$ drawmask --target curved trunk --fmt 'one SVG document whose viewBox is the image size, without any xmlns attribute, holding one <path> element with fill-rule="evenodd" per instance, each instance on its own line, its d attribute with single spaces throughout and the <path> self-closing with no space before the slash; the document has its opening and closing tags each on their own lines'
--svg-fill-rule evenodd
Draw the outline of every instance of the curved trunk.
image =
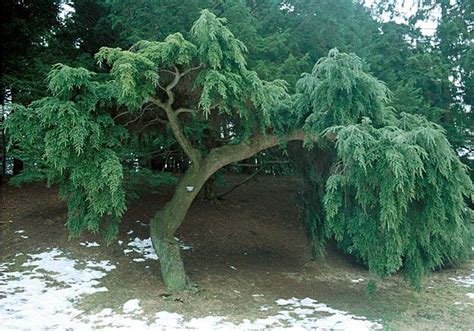
<svg viewBox="0 0 474 331">
<path fill-rule="evenodd" d="M 181 179 L 178 185 L 171 201 L 167 203 L 163 209 L 159 210 L 151 220 L 150 225 L 151 238 L 153 246 L 159 257 L 161 272 L 165 285 L 169 290 L 176 291 L 184 290 L 189 287 L 189 280 L 186 274 L 183 262 L 181 257 L 178 243 L 174 238 L 175 233 L 184 219 L 189 208 L 197 195 L 209 176 L 202 167 L 191 166 Z"/>
<path fill-rule="evenodd" d="M 194 160 L 178 184 L 172 199 L 164 207 L 155 214 L 150 223 L 150 229 L 153 246 L 159 257 L 162 277 L 167 288 L 173 291 L 183 290 L 189 287 L 189 282 L 180 253 L 178 244 L 173 236 L 182 223 L 190 206 L 209 177 L 224 166 L 250 157 L 260 151 L 293 140 L 303 140 L 305 134 L 301 131 L 295 131 L 284 137 L 279 137 L 272 135 L 265 136 L 261 135 L 234 145 L 228 145 L 212 149 L 204 160 L 188 142 L 182 142 L 183 148 L 188 151 L 187 155 L 192 155 Z M 183 135 L 180 140 L 185 140 Z"/>
<path fill-rule="evenodd" d="M 165 111 L 168 119 L 168 124 L 171 129 L 176 140 L 191 163 L 189 167 L 177 186 L 172 200 L 161 210 L 157 212 L 150 222 L 151 240 L 160 260 L 162 277 L 168 289 L 173 290 L 183 290 L 189 286 L 189 281 L 186 275 L 178 244 L 174 239 L 174 235 L 184 219 L 187 212 L 193 201 L 208 178 L 223 166 L 248 158 L 260 151 L 293 140 L 305 140 L 305 133 L 301 130 L 295 130 L 284 136 L 256 134 L 253 138 L 245 139 L 239 143 L 212 148 L 204 159 L 202 153 L 198 148 L 194 147 L 192 143 L 186 136 L 178 115 L 184 112 L 196 113 L 198 109 L 183 108 L 173 109 L 175 98 L 174 90 L 181 78 L 195 70 L 199 70 L 202 66 L 193 67 L 181 72 L 177 67 L 173 65 L 174 72 L 170 73 L 174 75 L 173 80 L 164 89 L 167 96 L 166 101 L 150 95 L 147 101 L 152 103 L 159 108 Z"/>
</svg>

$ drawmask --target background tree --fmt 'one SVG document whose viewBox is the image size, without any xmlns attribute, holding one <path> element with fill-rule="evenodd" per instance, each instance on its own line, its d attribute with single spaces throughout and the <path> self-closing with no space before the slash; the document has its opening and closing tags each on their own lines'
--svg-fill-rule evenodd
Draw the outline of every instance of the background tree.
<svg viewBox="0 0 474 331">
<path fill-rule="evenodd" d="M 50 68 L 44 64 L 48 39 L 52 32 L 59 24 L 57 17 L 60 2 L 56 0 L 41 0 L 39 1 L 4 1 L 1 5 L 2 31 L 1 30 L 2 43 L 1 47 L 2 51 L 0 86 L 1 110 L 1 125 L 6 117 L 8 105 L 13 101 L 23 103 L 27 103 L 39 97 L 44 96 L 45 86 L 44 82 L 36 78 L 40 76 L 45 76 Z M 2 179 L 6 174 L 6 146 L 7 138 L 3 129 L 0 141 L 2 166 Z M 22 166 L 21 162 L 14 160 L 14 173 L 20 172 Z"/>
</svg>

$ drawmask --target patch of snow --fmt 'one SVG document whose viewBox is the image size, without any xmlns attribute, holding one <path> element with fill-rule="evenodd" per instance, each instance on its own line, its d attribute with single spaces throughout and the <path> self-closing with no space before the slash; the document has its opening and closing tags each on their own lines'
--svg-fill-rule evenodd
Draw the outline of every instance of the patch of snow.
<svg viewBox="0 0 474 331">
<path fill-rule="evenodd" d="M 279 314 L 268 318 L 273 318 L 279 320 L 286 320 L 293 327 L 305 329 L 317 329 L 330 330 L 334 329 L 341 330 L 360 330 L 381 329 L 382 325 L 376 322 L 368 321 L 365 317 L 352 315 L 346 312 L 328 307 L 326 304 L 320 303 L 313 299 L 307 298 L 300 300 L 296 298 L 289 299 L 280 299 L 276 301 L 277 305 L 284 306 L 288 309 L 280 311 Z M 314 315 L 318 312 L 330 314 L 330 316 L 324 317 L 311 317 L 308 315 Z M 296 319 L 290 315 L 295 313 L 301 319 Z"/>
<path fill-rule="evenodd" d="M 142 310 L 140 306 L 139 301 L 138 299 L 132 299 L 128 301 L 123 305 L 123 309 L 124 313 L 130 313 L 136 311 L 140 311 Z"/>
<path fill-rule="evenodd" d="M 217 316 L 208 316 L 201 318 L 193 318 L 188 322 L 184 324 L 186 329 L 201 330 L 231 329 L 232 325 L 233 324 L 224 322 L 225 317 Z"/>
<path fill-rule="evenodd" d="M 90 261 L 86 261 L 86 267 L 91 268 L 97 269 L 101 269 L 105 271 L 109 272 L 117 268 L 116 267 L 116 266 L 112 264 L 108 261 L 107 260 L 103 260 L 98 262 L 89 260 Z"/>
<path fill-rule="evenodd" d="M 380 329 L 382 327 L 379 323 L 367 320 L 365 317 L 352 315 L 340 310 L 334 309 L 311 298 L 298 299 L 294 298 L 277 300 L 276 304 L 281 309 L 275 314 L 252 321 L 245 319 L 238 323 L 229 322 L 225 316 L 206 316 L 198 318 L 186 319 L 183 315 L 162 311 L 149 318 L 143 312 L 139 299 L 128 300 L 122 306 L 122 311 L 117 312 L 107 307 L 94 314 L 88 314 L 78 308 L 78 304 L 84 296 L 108 290 L 100 285 L 100 279 L 116 267 L 108 261 L 80 261 L 69 258 L 58 247 L 36 254 L 29 254 L 26 262 L 18 266 L 19 262 L 5 262 L 0 264 L 0 318 L 2 330 L 47 329 L 93 330 L 100 329 L 115 330 L 119 329 L 142 330 L 253 330 L 272 329 L 313 330 L 317 329 L 358 330 Z M 260 311 L 267 311 L 271 308 L 265 305 L 260 307 Z M 18 271 L 8 271 L 13 265 Z"/>
<path fill-rule="evenodd" d="M 126 233 L 129 234 L 129 235 L 133 233 L 135 231 L 131 230 Z"/>
<path fill-rule="evenodd" d="M 277 305 L 283 305 L 281 306 L 290 305 L 294 305 L 299 306 L 300 304 L 296 298 L 294 298 L 292 299 L 287 300 L 283 299 L 279 299 L 276 301 Z"/>
<path fill-rule="evenodd" d="M 28 236 L 23 235 L 19 236 L 24 239 L 28 239 Z"/>
<path fill-rule="evenodd" d="M 147 260 L 158 260 L 159 258 L 156 253 L 152 245 L 151 238 L 143 239 L 137 237 L 127 244 L 128 248 L 123 250 L 124 254 L 127 255 L 131 253 L 137 253 L 142 257 L 133 259 L 133 261 L 138 262 L 143 262 Z M 183 243 L 179 239 L 175 237 L 175 238 L 179 243 L 180 248 L 184 250 L 188 250 L 192 247 Z"/>
<path fill-rule="evenodd" d="M 124 252 L 127 255 L 132 252 L 138 253 L 143 259 L 147 259 L 158 260 L 158 258 L 152 245 L 151 238 L 145 239 L 141 239 L 137 237 L 132 240 L 134 241 L 129 242 L 127 246 L 131 248 L 125 249 Z"/>
<path fill-rule="evenodd" d="M 179 329 L 180 325 L 182 325 L 183 321 L 183 316 L 179 314 L 175 313 L 171 313 L 164 311 L 162 311 L 155 314 L 155 321 L 153 324 L 156 328 L 160 330 L 162 329 L 166 329 L 170 330 Z"/>
<path fill-rule="evenodd" d="M 178 242 L 181 249 L 184 250 L 191 250 L 192 248 L 192 246 L 184 243 L 177 237 L 174 237 L 174 239 Z"/>
<path fill-rule="evenodd" d="M 315 305 L 317 302 L 316 300 L 308 298 L 306 298 L 302 300 L 301 299 L 300 304 L 303 306 L 311 307 Z"/>
<path fill-rule="evenodd" d="M 472 271 L 470 275 L 465 276 L 461 276 L 454 278 L 448 278 L 451 280 L 455 282 L 459 285 L 464 287 L 468 287 L 469 288 L 474 287 L 474 269 L 472 269 Z"/>
<path fill-rule="evenodd" d="M 84 246 L 88 248 L 89 247 L 100 247 L 100 244 L 96 242 L 90 242 L 86 241 L 85 243 L 83 242 L 80 243 L 81 246 Z"/>
<path fill-rule="evenodd" d="M 20 234 L 25 233 L 25 230 L 19 230 L 15 231 L 16 234 Z"/>
<path fill-rule="evenodd" d="M 239 270 L 234 266 L 230 266 L 230 268 L 234 270 Z"/>
<path fill-rule="evenodd" d="M 9 272 L 7 267 L 12 263 L 1 263 L 0 268 L 4 271 L 0 275 L 0 293 L 7 295 L 0 297 L 0 318 L 3 330 L 32 329 L 79 329 L 84 327 L 81 321 L 76 318 L 83 312 L 75 307 L 74 303 L 80 300 L 82 296 L 98 292 L 107 291 L 106 287 L 98 287 L 100 278 L 106 275 L 105 271 L 111 270 L 115 267 L 108 261 L 95 262 L 90 260 L 85 266 L 75 260 L 69 258 L 57 247 L 38 254 L 28 254 L 28 260 L 20 266 L 20 271 Z"/>
<path fill-rule="evenodd" d="M 123 241 L 122 240 L 118 240 L 118 244 L 121 245 L 123 244 Z"/>
<path fill-rule="evenodd" d="M 301 317 L 306 317 L 304 316 L 309 315 L 313 313 L 313 310 L 308 308 L 296 308 L 294 311 L 294 313 Z"/>
<path fill-rule="evenodd" d="M 466 296 L 471 299 L 474 299 L 474 293 L 467 293 Z"/>
<path fill-rule="evenodd" d="M 353 283 L 357 283 L 362 282 L 365 280 L 362 278 L 358 278 L 360 279 L 354 279 L 350 281 Z"/>
</svg>

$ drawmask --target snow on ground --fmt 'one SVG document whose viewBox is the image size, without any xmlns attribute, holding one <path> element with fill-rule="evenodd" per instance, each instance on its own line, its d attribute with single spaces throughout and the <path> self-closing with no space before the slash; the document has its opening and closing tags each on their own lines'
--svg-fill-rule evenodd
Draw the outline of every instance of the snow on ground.
<svg viewBox="0 0 474 331">
<path fill-rule="evenodd" d="M 87 242 L 81 242 L 80 244 L 81 246 L 90 247 L 98 247 L 101 245 L 96 242 L 91 242 L 85 241 Z"/>
<path fill-rule="evenodd" d="M 474 287 L 474 269 L 472 269 L 471 272 L 471 274 L 466 276 L 461 276 L 454 278 L 448 278 L 451 280 L 455 282 L 459 285 L 464 287 L 468 287 L 469 288 Z"/>
<path fill-rule="evenodd" d="M 24 239 L 28 239 L 29 237 L 25 235 L 22 234 L 25 233 L 25 230 L 18 230 L 14 232 L 17 234 L 20 234 L 20 237 Z"/>
<path fill-rule="evenodd" d="M 39 253 L 26 255 L 26 262 L 23 255 L 18 255 L 11 261 L 0 263 L 0 324 L 2 330 L 35 330 L 56 329 L 89 330 L 103 329 L 114 330 L 120 329 L 179 330 L 191 329 L 204 330 L 281 329 L 300 330 L 315 329 L 362 330 L 377 329 L 382 328 L 380 324 L 330 307 L 310 298 L 301 299 L 294 298 L 277 300 L 274 306 L 262 306 L 261 311 L 277 310 L 277 313 L 254 321 L 244 320 L 240 323 L 230 323 L 225 316 L 210 316 L 188 319 L 179 314 L 161 311 L 152 316 L 144 315 L 139 299 L 132 299 L 123 303 L 121 311 L 114 311 L 110 308 L 106 308 L 95 314 L 87 314 L 78 307 L 83 298 L 94 293 L 109 290 L 100 285 L 100 280 L 116 267 L 107 260 L 96 261 L 92 260 L 82 261 L 70 258 L 61 249 L 53 248 Z"/>
<path fill-rule="evenodd" d="M 158 260 L 158 257 L 152 245 L 151 238 L 143 239 L 136 237 L 127 244 L 127 248 L 123 250 L 124 254 L 127 255 L 134 253 L 140 255 L 140 258 L 134 258 L 133 261 L 136 262 L 144 262 L 147 260 Z M 189 250 L 193 248 L 189 245 L 182 243 L 179 238 L 175 237 L 175 240 L 179 242 L 179 245 L 182 250 Z"/>
<path fill-rule="evenodd" d="M 141 311 L 141 308 L 138 299 L 132 299 L 128 301 L 123 305 L 123 311 L 126 313 L 130 313 L 136 311 Z"/>
<path fill-rule="evenodd" d="M 138 237 L 134 237 L 129 243 L 128 241 L 127 247 L 123 251 L 125 255 L 129 255 L 133 253 L 135 255 L 139 255 L 140 257 L 133 258 L 133 261 L 138 263 L 143 262 L 147 260 L 157 260 L 159 259 L 152 245 L 151 238 L 142 239 Z M 191 250 L 193 246 L 183 243 L 179 238 L 175 237 L 173 238 L 178 242 L 181 249 L 184 250 Z M 138 220 L 136 222 L 144 226 L 148 226 L 148 225 Z M 134 231 L 132 229 L 126 233 L 129 235 L 133 235 Z M 117 244 L 122 245 L 123 241 L 119 240 Z"/>
<path fill-rule="evenodd" d="M 455 278 L 448 278 L 453 281 L 457 284 L 457 285 L 468 288 L 473 288 L 474 286 L 474 269 L 472 269 L 470 275 L 464 276 L 459 276 Z M 462 307 L 461 309 L 474 305 L 470 302 L 455 302 L 454 305 L 458 305 Z M 470 299 L 474 299 L 474 293 L 466 293 L 467 298 Z"/>
<path fill-rule="evenodd" d="M 364 279 L 362 278 L 357 278 L 359 279 L 354 279 L 350 281 L 353 283 L 359 283 L 364 281 Z"/>
<path fill-rule="evenodd" d="M 127 244 L 128 248 L 124 249 L 124 254 L 127 255 L 134 252 L 138 254 L 142 257 L 134 259 L 135 262 L 143 262 L 147 259 L 158 260 L 158 257 L 152 245 L 151 238 L 146 239 L 142 239 L 135 237 L 132 241 Z"/>
<path fill-rule="evenodd" d="M 54 248 L 44 252 L 28 255 L 28 260 L 19 266 L 21 271 L 10 271 L 15 263 L 8 262 L 0 264 L 0 308 L 0 324 L 4 330 L 28 329 L 33 330 L 54 328 L 75 329 L 80 326 L 76 318 L 83 312 L 75 307 L 75 303 L 84 295 L 89 295 L 93 293 L 107 291 L 106 287 L 100 287 L 99 279 L 105 276 L 107 272 L 115 268 L 109 261 L 94 261 L 80 262 L 66 257 L 61 250 Z"/>
</svg>

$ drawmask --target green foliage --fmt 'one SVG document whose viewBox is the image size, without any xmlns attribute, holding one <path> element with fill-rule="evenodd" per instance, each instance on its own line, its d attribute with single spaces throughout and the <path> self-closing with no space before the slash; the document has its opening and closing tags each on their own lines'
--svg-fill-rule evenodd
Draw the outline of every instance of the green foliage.
<svg viewBox="0 0 474 331">
<path fill-rule="evenodd" d="M 121 142 L 128 135 L 124 129 L 115 125 L 111 117 L 98 105 L 110 103 L 110 97 L 98 83 L 92 80 L 93 74 L 85 69 L 81 68 L 74 69 L 63 65 L 57 65 L 49 75 L 49 85 L 52 96 L 33 102 L 28 108 L 17 107 L 6 123 L 13 142 L 18 144 L 20 158 L 29 164 L 26 170 L 16 181 L 46 179 L 49 184 L 59 183 L 62 197 L 68 200 L 68 226 L 73 236 L 78 235 L 85 229 L 98 232 L 101 220 L 105 217 L 108 221 L 107 236 L 113 236 L 117 230 L 117 224 L 125 209 L 125 197 L 122 185 L 123 172 L 121 163 L 117 153 L 121 146 Z"/>
<path fill-rule="evenodd" d="M 297 84 L 297 91 L 301 96 L 296 105 L 302 116 L 306 116 L 304 128 L 309 132 L 314 131 L 319 132 L 331 126 L 338 125 L 346 125 L 359 122 L 364 117 L 370 117 L 378 126 L 383 123 L 386 116 L 384 106 L 387 102 L 389 97 L 389 91 L 383 83 L 364 71 L 361 59 L 352 54 L 341 53 L 336 49 L 332 49 L 328 56 L 321 59 L 315 65 L 311 74 L 304 74 Z"/>
<path fill-rule="evenodd" d="M 152 61 L 153 61 L 156 66 L 169 66 L 174 64 L 179 65 L 188 65 L 195 56 L 197 51 L 195 46 L 190 42 L 184 39 L 183 35 L 180 33 L 174 33 L 165 38 L 164 42 L 139 41 L 131 48 L 136 50 L 141 54 Z"/>
<path fill-rule="evenodd" d="M 105 235 L 106 239 L 111 239 L 117 234 L 119 222 L 126 208 L 124 181 L 124 174 L 144 177 L 149 174 L 138 170 L 132 171 L 125 167 L 126 154 L 124 148 L 129 136 L 124 127 L 117 125 L 107 111 L 115 92 L 108 82 L 102 83 L 92 79 L 96 76 L 85 68 L 72 68 L 58 64 L 49 74 L 49 85 L 52 96 L 35 101 L 28 107 L 16 106 L 6 125 L 11 137 L 11 141 L 17 145 L 16 155 L 28 164 L 25 171 L 14 179 L 16 184 L 34 180 L 47 180 L 48 184 L 59 184 L 61 197 L 68 201 L 68 218 L 67 225 L 73 237 L 85 230 L 97 232 L 102 221 L 106 222 Z M 172 181 L 168 175 L 148 176 L 148 182 L 155 184 Z M 127 185 L 131 187 L 132 180 Z"/>
<path fill-rule="evenodd" d="M 200 17 L 194 24 L 191 30 L 191 35 L 198 46 L 199 59 L 201 63 L 206 64 L 213 70 L 222 69 L 227 70 L 236 66 L 240 68 L 244 68 L 246 64 L 244 54 L 247 50 L 244 44 L 239 40 L 235 38 L 231 31 L 224 26 L 226 19 L 217 17 L 208 10 L 203 10 Z"/>
<path fill-rule="evenodd" d="M 359 257 L 374 272 L 380 275 L 392 274 L 403 267 L 406 276 L 414 286 L 419 287 L 421 277 L 425 272 L 467 257 L 469 245 L 467 228 L 470 218 L 463 198 L 471 195 L 473 187 L 464 167 L 451 147 L 440 127 L 417 116 L 403 114 L 390 126 L 375 129 L 368 120 L 362 123 L 328 129 L 337 134 L 336 150 L 339 162 L 326 184 L 325 208 L 327 216 L 326 232 L 334 236 L 344 250 Z"/>
<path fill-rule="evenodd" d="M 95 58 L 101 63 L 106 62 L 112 66 L 111 73 L 115 85 L 118 91 L 118 99 L 119 103 L 129 108 L 137 109 L 148 100 L 148 96 L 156 94 L 160 81 L 163 87 L 170 79 L 166 77 L 162 79 L 156 72 L 174 73 L 179 67 L 181 73 L 202 68 L 194 83 L 194 88 L 200 90 L 199 102 L 187 106 L 198 108 L 208 117 L 212 109 L 229 114 L 236 113 L 241 117 L 250 120 L 263 128 L 268 126 L 270 119 L 270 113 L 287 96 L 286 89 L 286 82 L 279 80 L 268 82 L 260 79 L 256 73 L 247 69 L 244 55 L 246 48 L 230 31 L 225 25 L 225 19 L 218 18 L 208 10 L 203 10 L 200 17 L 191 28 L 191 41 L 186 40 L 180 32 L 167 36 L 163 42 L 153 41 L 139 41 L 127 51 L 116 48 L 101 48 Z"/>
<path fill-rule="evenodd" d="M 471 216 L 464 199 L 468 197 L 472 199 L 473 186 L 467 174 L 467 168 L 462 164 L 446 138 L 444 129 L 421 116 L 404 113 L 397 115 L 387 108 L 390 93 L 385 85 L 364 71 L 360 59 L 355 56 L 331 51 L 329 57 L 321 59 L 315 66 L 312 74 L 303 75 L 297 85 L 298 97 L 295 101 L 300 117 L 305 117 L 304 127 L 307 132 L 325 137 L 335 137 L 334 162 L 322 168 L 316 160 L 323 155 L 320 150 L 313 151 L 314 162 L 304 162 L 300 169 L 309 166 L 309 170 L 299 170 L 312 187 L 305 193 L 306 227 L 316 253 L 320 252 L 326 238 L 334 237 L 342 249 L 358 258 L 369 267 L 370 271 L 379 276 L 392 274 L 403 268 L 407 279 L 419 289 L 422 276 L 426 272 L 463 259 L 467 256 L 469 245 L 467 226 Z M 331 146 L 320 143 L 319 147 L 327 152 L 332 150 Z M 325 192 L 321 192 L 321 185 L 325 185 Z M 326 153 L 324 159 L 331 159 Z"/>
<path fill-rule="evenodd" d="M 99 63 L 106 62 L 112 65 L 111 74 L 114 79 L 111 82 L 117 90 L 116 96 L 119 103 L 133 110 L 137 109 L 143 104 L 147 97 L 155 90 L 159 77 L 155 69 L 154 62 L 141 54 L 129 51 L 123 51 L 119 48 L 101 48 L 96 57 Z"/>
<path fill-rule="evenodd" d="M 163 185 L 172 185 L 177 183 L 177 179 L 172 173 L 166 172 L 156 172 L 146 168 L 142 167 L 127 167 L 123 169 L 125 170 L 124 175 L 125 179 L 124 182 L 124 187 L 127 194 L 127 199 L 138 199 L 141 193 L 144 193 L 151 190 L 154 191 L 159 187 Z"/>
</svg>

